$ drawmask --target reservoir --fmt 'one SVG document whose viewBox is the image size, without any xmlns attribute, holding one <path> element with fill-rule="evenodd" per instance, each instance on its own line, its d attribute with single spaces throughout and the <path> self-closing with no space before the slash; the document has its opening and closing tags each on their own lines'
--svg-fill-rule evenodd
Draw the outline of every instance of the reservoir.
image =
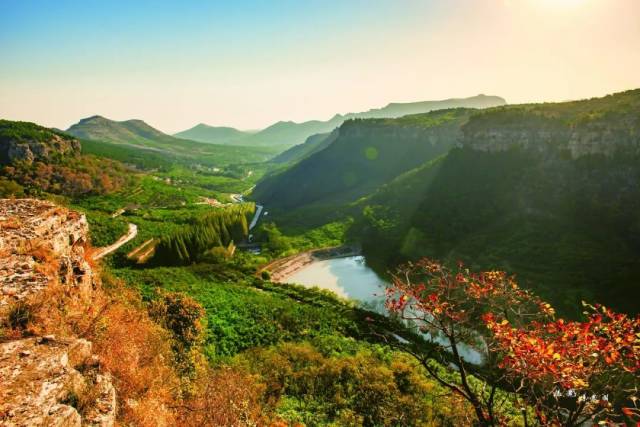
<svg viewBox="0 0 640 427">
<path fill-rule="evenodd" d="M 336 258 L 316 261 L 287 277 L 285 282 L 300 284 L 307 287 L 315 287 L 328 290 L 343 298 L 359 301 L 364 306 L 384 314 L 385 289 L 387 282 L 382 279 L 370 268 L 366 265 L 364 256 L 352 256 L 350 257 Z"/>
</svg>

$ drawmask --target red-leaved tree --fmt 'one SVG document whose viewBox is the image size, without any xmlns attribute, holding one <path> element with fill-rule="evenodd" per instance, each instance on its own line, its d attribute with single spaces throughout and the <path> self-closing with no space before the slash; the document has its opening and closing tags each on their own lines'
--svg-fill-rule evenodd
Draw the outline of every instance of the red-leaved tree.
<svg viewBox="0 0 640 427">
<path fill-rule="evenodd" d="M 499 271 L 472 273 L 461 264 L 453 271 L 430 259 L 423 260 L 400 268 L 387 292 L 387 309 L 431 337 L 439 345 L 423 346 L 407 345 L 405 349 L 418 359 L 431 377 L 469 402 L 473 408 L 479 424 L 485 426 L 501 425 L 508 421 L 500 414 L 504 400 L 510 400 L 520 405 L 526 426 L 529 422 L 527 415 L 533 411 L 539 424 L 575 426 L 587 420 L 612 420 L 625 416 L 632 418 L 638 415 L 635 403 L 636 374 L 640 368 L 640 320 L 599 307 L 590 307 L 591 313 L 584 322 L 568 322 L 556 320 L 553 308 L 530 292 L 519 288 L 513 277 Z M 470 361 L 468 348 L 482 360 Z M 452 365 L 454 373 L 446 372 L 441 365 Z"/>
</svg>

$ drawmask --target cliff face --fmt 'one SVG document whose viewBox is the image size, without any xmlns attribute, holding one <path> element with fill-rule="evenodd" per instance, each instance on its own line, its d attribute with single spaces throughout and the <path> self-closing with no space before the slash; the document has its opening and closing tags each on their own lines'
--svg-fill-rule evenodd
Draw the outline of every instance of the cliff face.
<svg viewBox="0 0 640 427">
<path fill-rule="evenodd" d="M 517 147 L 540 152 L 548 152 L 554 149 L 569 152 L 573 159 L 590 155 L 602 155 L 610 157 L 618 153 L 636 155 L 640 152 L 640 92 L 636 90 L 591 100 L 554 104 L 540 104 L 491 109 L 474 115 L 463 127 L 462 145 L 485 152 L 498 152 Z"/>
<path fill-rule="evenodd" d="M 86 257 L 84 244 L 88 238 L 88 226 L 85 216 L 44 201 L 26 199 L 20 200 L 3 199 L 0 203 L 0 324 L 5 330 L 18 330 L 30 315 L 30 310 L 37 305 L 56 306 L 71 305 L 80 310 L 87 310 L 92 304 L 94 295 L 100 284 Z M 0 424 L 11 426 L 51 425 L 62 426 L 112 426 L 115 419 L 115 390 L 108 375 L 101 372 L 99 359 L 91 352 L 92 343 L 69 334 L 62 337 L 34 332 L 20 333 L 7 334 L 0 344 Z"/>
<path fill-rule="evenodd" d="M 451 147 L 455 141 L 459 141 L 463 137 L 458 125 L 426 127 L 411 125 L 391 126 L 385 125 L 384 120 L 379 123 L 373 122 L 356 122 L 350 122 L 339 129 L 339 137 L 343 139 L 358 139 L 367 140 L 384 139 L 392 141 L 397 141 L 398 145 L 403 144 L 414 143 L 427 144 L 433 146 L 437 144 L 444 145 Z"/>
<path fill-rule="evenodd" d="M 34 161 L 42 161 L 47 163 L 61 156 L 75 156 L 80 154 L 81 145 L 78 140 L 57 132 L 26 122 L 13 122 L 4 120 L 0 120 L 0 165 L 13 163 L 17 161 L 24 161 L 30 163 Z"/>
<path fill-rule="evenodd" d="M 94 284 L 93 272 L 84 257 L 84 248 L 82 244 L 86 242 L 88 234 L 88 225 L 85 217 L 75 212 L 60 208 L 48 202 L 28 199 L 20 200 L 2 199 L 0 203 L 0 251 L 4 254 L 0 272 L 0 316 L 10 306 L 36 296 L 48 287 L 49 283 L 56 282 L 73 289 L 73 295 L 89 300 Z M 53 264 L 59 267 L 53 271 L 48 271 Z M 43 268 L 45 261 L 49 268 Z"/>
<path fill-rule="evenodd" d="M 610 157 L 619 152 L 622 153 L 635 155 L 640 154 L 640 115 L 634 118 L 632 116 L 621 122 L 610 124 L 598 122 L 594 123 L 586 123 L 573 128 L 567 145 L 574 159 L 583 156 L 591 154 L 601 154 Z"/>
<path fill-rule="evenodd" d="M 476 150 L 488 152 L 495 152 L 506 151 L 516 147 L 539 152 L 546 152 L 553 148 L 569 151 L 572 158 L 576 159 L 583 156 L 599 154 L 611 157 L 618 152 L 623 152 L 636 154 L 640 152 L 640 123 L 630 123 L 626 125 L 609 125 L 598 123 L 573 126 L 554 126 L 546 128 L 507 126 L 497 125 L 475 130 L 465 130 L 462 144 Z"/>
</svg>

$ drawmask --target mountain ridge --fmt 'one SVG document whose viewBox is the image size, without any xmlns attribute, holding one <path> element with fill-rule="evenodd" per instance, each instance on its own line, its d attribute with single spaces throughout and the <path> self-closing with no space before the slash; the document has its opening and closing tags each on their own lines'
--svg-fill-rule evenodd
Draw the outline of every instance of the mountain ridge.
<svg viewBox="0 0 640 427">
<path fill-rule="evenodd" d="M 211 126 L 204 123 L 199 123 L 199 124 L 189 129 L 173 134 L 174 137 L 183 138 L 205 143 L 224 144 L 228 144 L 233 143 L 242 138 L 249 136 L 252 133 L 239 130 L 235 128 L 226 126 Z"/>
<path fill-rule="evenodd" d="M 112 120 L 100 115 L 94 115 L 79 120 L 79 122 L 69 127 L 66 131 L 69 134 L 81 139 L 98 140 L 109 142 L 122 143 L 138 142 L 139 143 L 157 142 L 170 143 L 177 139 L 154 128 L 142 120 L 138 119 L 131 119 L 120 121 Z"/>
<path fill-rule="evenodd" d="M 328 120 L 309 120 L 300 122 L 288 121 L 279 121 L 259 131 L 238 139 L 234 139 L 232 143 L 237 144 L 258 146 L 263 145 L 281 146 L 287 148 L 304 143 L 306 139 L 315 134 L 331 132 L 347 120 L 361 118 L 394 118 L 410 114 L 426 113 L 433 110 L 464 107 L 469 108 L 485 108 L 506 105 L 506 100 L 498 96 L 483 94 L 465 98 L 451 98 L 442 100 L 407 102 L 408 103 L 394 102 L 390 103 L 383 107 L 371 109 L 363 112 L 356 113 L 336 114 Z M 175 135 L 186 133 L 195 128 L 192 128 Z"/>
</svg>

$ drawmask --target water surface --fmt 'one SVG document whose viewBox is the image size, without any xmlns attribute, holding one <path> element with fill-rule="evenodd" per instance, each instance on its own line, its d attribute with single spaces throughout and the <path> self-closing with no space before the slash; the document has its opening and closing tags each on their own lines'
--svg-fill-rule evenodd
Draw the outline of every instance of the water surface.
<svg viewBox="0 0 640 427">
<path fill-rule="evenodd" d="M 331 291 L 341 297 L 359 301 L 365 306 L 372 308 L 384 314 L 384 291 L 388 283 L 382 279 L 370 268 L 366 265 L 364 256 L 353 256 L 319 261 L 315 261 L 287 278 L 285 282 L 300 284 L 307 287 L 317 287 Z"/>
<path fill-rule="evenodd" d="M 388 313 L 384 305 L 385 299 L 385 289 L 389 282 L 382 279 L 370 268 L 366 265 L 364 256 L 351 256 L 353 257 L 338 258 L 313 262 L 287 278 L 285 282 L 298 284 L 308 287 L 316 287 L 332 291 L 340 297 L 359 301 L 361 305 L 373 311 L 387 315 Z M 459 344 L 458 349 L 465 360 L 471 363 L 482 364 L 482 356 L 478 351 L 464 344 Z M 439 337 L 430 338 L 446 346 L 447 342 Z"/>
</svg>

